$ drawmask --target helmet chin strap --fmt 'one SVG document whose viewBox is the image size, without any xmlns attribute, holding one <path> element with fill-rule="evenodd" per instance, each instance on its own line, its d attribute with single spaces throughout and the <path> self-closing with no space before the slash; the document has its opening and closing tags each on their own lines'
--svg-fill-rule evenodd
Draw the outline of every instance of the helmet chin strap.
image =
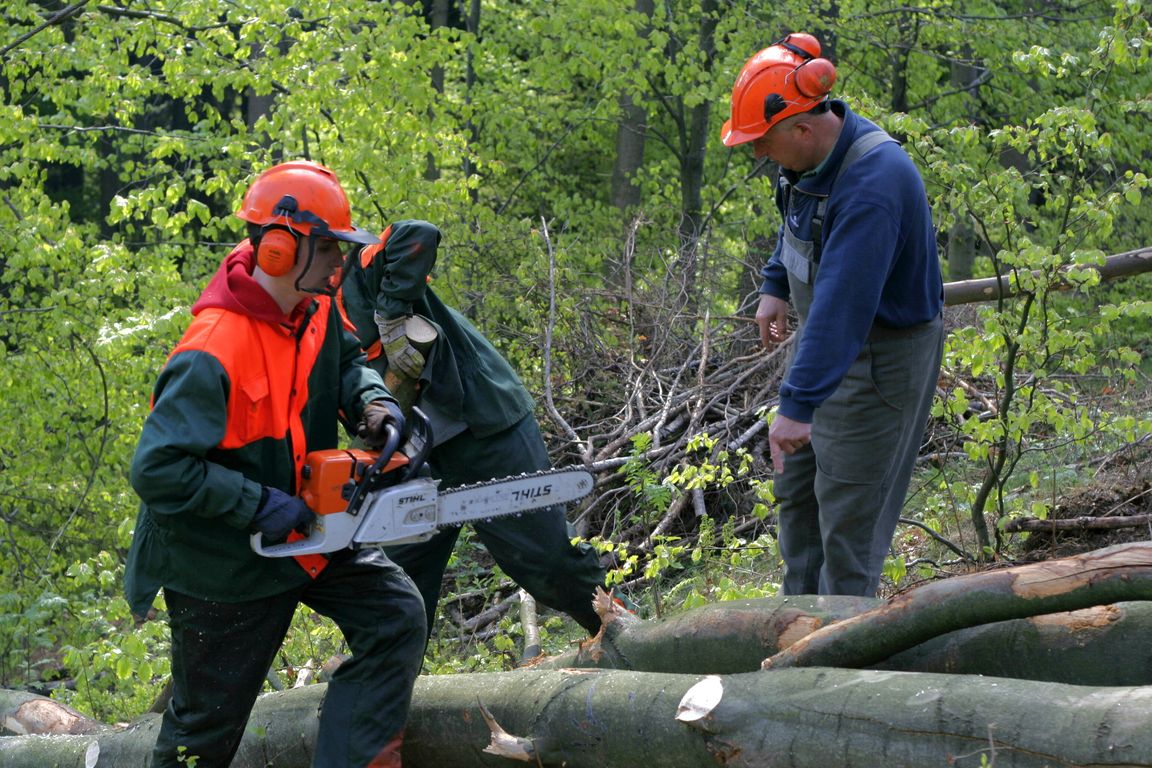
<svg viewBox="0 0 1152 768">
<path fill-rule="evenodd" d="M 294 284 L 295 289 L 300 292 L 317 295 L 332 295 L 328 288 L 310 288 L 303 285 L 302 281 L 309 277 L 315 260 L 316 244 L 316 237 L 310 233 L 307 237 L 307 259 L 304 268 L 297 277 Z"/>
<path fill-rule="evenodd" d="M 310 288 L 303 285 L 301 281 L 309 276 L 315 260 L 317 236 L 313 233 L 307 236 L 307 260 L 304 268 L 297 277 L 294 284 L 296 290 L 303 293 L 322 296 L 335 296 L 350 271 L 353 249 L 349 248 L 349 253 L 344 259 L 335 282 L 330 277 L 323 288 Z"/>
</svg>

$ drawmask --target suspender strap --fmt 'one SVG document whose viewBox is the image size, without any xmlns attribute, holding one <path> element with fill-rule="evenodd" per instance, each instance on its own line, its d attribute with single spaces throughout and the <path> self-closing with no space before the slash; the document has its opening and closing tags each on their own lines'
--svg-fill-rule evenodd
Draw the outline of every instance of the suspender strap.
<svg viewBox="0 0 1152 768">
<path fill-rule="evenodd" d="M 898 143 L 892 137 L 882 130 L 867 133 L 855 139 L 847 151 L 832 184 L 832 188 L 846 170 L 857 160 L 873 149 L 881 144 L 889 142 Z M 815 213 L 812 220 L 811 234 L 813 245 L 813 262 L 818 264 L 821 256 L 823 240 L 822 233 L 828 197 L 822 197 L 817 203 Z"/>
</svg>

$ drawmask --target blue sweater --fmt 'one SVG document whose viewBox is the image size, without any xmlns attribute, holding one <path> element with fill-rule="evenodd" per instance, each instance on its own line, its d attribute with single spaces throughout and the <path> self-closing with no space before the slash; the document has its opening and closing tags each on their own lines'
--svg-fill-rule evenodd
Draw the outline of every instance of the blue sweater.
<svg viewBox="0 0 1152 768">
<path fill-rule="evenodd" d="M 787 272 L 780 259 L 784 225 L 800 240 L 811 240 L 812 217 L 820 197 L 828 196 L 823 233 L 823 250 L 813 289 L 813 300 L 793 360 L 780 389 L 779 413 L 796 421 L 810 423 L 814 412 L 835 390 L 862 349 L 872 327 L 903 328 L 927 322 L 939 315 L 943 301 L 942 278 L 928 199 L 921 176 L 908 155 L 895 142 L 884 143 L 858 159 L 836 180 L 843 156 L 857 136 L 880 128 L 852 112 L 844 102 L 832 101 L 832 110 L 844 118 L 843 129 L 834 148 L 816 173 L 800 177 L 782 169 L 782 176 L 793 184 L 789 202 L 777 195 L 783 221 L 776 250 L 762 271 L 763 283 L 759 291 L 787 300 L 790 295 Z"/>
</svg>

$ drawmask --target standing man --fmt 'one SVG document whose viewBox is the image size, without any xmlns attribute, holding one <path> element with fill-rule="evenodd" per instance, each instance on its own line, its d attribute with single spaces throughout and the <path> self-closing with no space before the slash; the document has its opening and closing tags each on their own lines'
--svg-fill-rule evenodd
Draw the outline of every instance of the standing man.
<svg viewBox="0 0 1152 768">
<path fill-rule="evenodd" d="M 931 215 L 923 181 L 908 155 L 877 126 L 852 112 L 845 102 L 828 98 L 837 73 L 812 35 L 793 34 L 754 55 L 743 68 L 732 90 L 731 118 L 722 127 L 725 146 L 751 143 L 755 158 L 769 158 L 781 167 L 775 202 L 783 218 L 776 249 L 764 269 L 756 318 L 765 348 L 783 342 L 789 335 L 789 300 L 799 318 L 791 360 L 780 388 L 780 402 L 769 435 L 779 510 L 779 546 L 786 566 L 784 594 L 875 595 L 931 408 L 942 356 L 942 281 Z"/>
<path fill-rule="evenodd" d="M 173 689 L 153 753 L 152 767 L 175 768 L 194 761 L 198 768 L 227 768 L 237 750 L 252 707 L 300 602 L 334 621 L 343 633 L 353 657 L 336 671 L 325 697 L 312 765 L 318 768 L 399 768 L 402 733 L 425 642 L 424 610 L 418 591 L 404 572 L 375 548 L 293 558 L 261 557 L 250 548 L 250 535 L 261 532 L 267 541 L 279 541 L 312 523 L 313 513 L 296 494 L 307 452 L 337 447 L 339 422 L 372 445 L 384 442 L 387 429 L 403 429 L 403 415 L 377 373 L 368 367 L 355 337 L 345 329 L 333 299 L 343 269 L 345 244 L 377 243 L 376 237 L 352 226 L 348 199 L 333 172 L 318 164 L 299 161 L 280 164 L 261 174 L 249 188 L 237 216 L 248 223 L 248 238 L 228 255 L 191 310 L 194 318 L 159 376 L 131 469 L 131 482 L 142 502 L 126 567 L 125 591 L 135 616 L 148 616 L 158 589 L 163 588 L 169 616 Z"/>
<path fill-rule="evenodd" d="M 443 303 L 428 285 L 442 233 L 428 221 L 406 220 L 393 223 L 380 235 L 381 244 L 362 248 L 341 291 L 343 308 L 357 332 L 370 364 L 383 374 L 389 368 L 421 385 L 417 406 L 430 418 L 434 443 L 427 466 L 445 489 L 552 467 L 533 409 L 533 400 L 509 363 L 465 317 Z M 559 506 L 520 516 L 508 516 L 472 526 L 501 569 L 540 603 L 568 614 L 592 635 L 600 629 L 600 619 L 591 606 L 595 588 L 603 586 L 605 574 L 593 549 L 587 544 L 572 545 L 573 532 Z M 387 555 L 412 577 L 424 598 L 429 634 L 432 628 L 443 575 L 460 530 L 457 526 L 443 529 L 427 542 L 389 547 Z M 405 332 L 405 320 L 416 313 L 434 324 L 438 337 L 426 356 L 413 347 Z"/>
</svg>

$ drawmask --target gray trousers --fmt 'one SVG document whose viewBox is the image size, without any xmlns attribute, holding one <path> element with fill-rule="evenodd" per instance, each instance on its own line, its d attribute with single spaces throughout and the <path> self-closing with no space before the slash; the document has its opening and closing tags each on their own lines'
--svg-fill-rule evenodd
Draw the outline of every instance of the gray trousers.
<svg viewBox="0 0 1152 768">
<path fill-rule="evenodd" d="M 775 478 L 774 491 L 779 503 L 779 547 L 786 566 L 783 594 L 826 594 L 874 596 L 903 504 L 930 412 L 940 368 L 943 339 L 942 320 L 896 331 L 875 329 L 838 388 L 814 413 L 811 444 L 784 459 L 784 472 Z"/>
</svg>

